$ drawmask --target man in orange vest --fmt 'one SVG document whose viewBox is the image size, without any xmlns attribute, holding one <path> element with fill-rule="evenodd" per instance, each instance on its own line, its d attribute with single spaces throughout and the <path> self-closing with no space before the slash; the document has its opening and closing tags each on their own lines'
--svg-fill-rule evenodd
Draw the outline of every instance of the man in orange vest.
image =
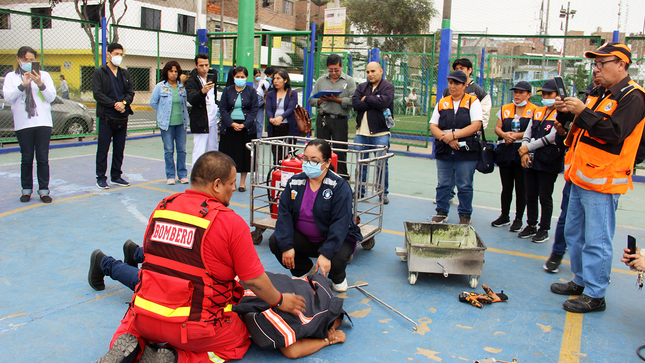
<svg viewBox="0 0 645 363">
<path fill-rule="evenodd" d="M 571 269 L 575 276 L 571 282 L 551 284 L 551 291 L 556 294 L 581 296 L 564 302 L 563 306 L 565 310 L 578 313 L 606 310 L 605 295 L 611 269 L 613 252 L 612 243 L 616 224 L 615 213 L 620 195 L 625 194 L 632 185 L 632 176 L 635 159 L 642 135 L 645 122 L 645 90 L 630 79 L 627 71 L 631 62 L 631 52 L 626 45 L 618 43 L 606 43 L 595 51 L 586 52 L 585 56 L 594 60 L 592 64 L 601 85 L 597 94 L 588 97 L 585 103 L 574 97 L 556 98 L 555 106 L 558 110 L 558 122 L 565 125 L 573 120 L 565 145 L 570 147 L 565 157 L 565 180 L 572 182 L 564 235 L 571 258 Z"/>
<path fill-rule="evenodd" d="M 283 294 L 276 290 L 266 274 L 255 250 L 247 223 L 228 207 L 236 182 L 236 170 L 234 161 L 222 152 L 210 151 L 201 156 L 194 165 L 191 175 L 191 189 L 168 197 L 161 201 L 151 216 L 144 238 L 144 257 L 131 305 L 112 339 L 109 352 L 99 359 L 100 363 L 130 362 L 135 358 L 142 362 L 222 362 L 243 357 L 250 344 L 249 333 L 244 323 L 231 308 L 243 298 L 244 290 L 235 276 L 260 299 L 266 301 L 272 308 L 295 314 L 305 311 L 305 299 L 294 294 Z M 162 347 L 157 347 L 161 343 L 167 343 Z"/>
</svg>

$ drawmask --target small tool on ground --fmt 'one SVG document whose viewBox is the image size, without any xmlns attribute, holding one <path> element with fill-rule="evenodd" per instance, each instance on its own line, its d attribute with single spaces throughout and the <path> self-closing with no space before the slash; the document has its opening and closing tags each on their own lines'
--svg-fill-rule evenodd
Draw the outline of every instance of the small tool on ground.
<svg viewBox="0 0 645 363">
<path fill-rule="evenodd" d="M 379 302 L 388 308 L 392 310 L 407 320 L 411 322 L 415 325 L 414 330 L 415 331 L 419 330 L 418 329 L 418 325 L 417 323 L 400 312 L 379 299 L 375 297 L 375 296 L 361 288 L 361 286 L 365 286 L 369 284 L 367 283 L 360 283 L 362 284 L 358 284 L 350 286 L 347 288 L 355 288 L 359 290 L 373 299 Z"/>
</svg>

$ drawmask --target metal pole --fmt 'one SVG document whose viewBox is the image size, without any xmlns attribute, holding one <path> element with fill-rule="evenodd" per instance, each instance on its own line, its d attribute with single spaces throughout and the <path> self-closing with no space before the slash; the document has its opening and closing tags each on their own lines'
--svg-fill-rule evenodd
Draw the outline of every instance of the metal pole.
<svg viewBox="0 0 645 363">
<path fill-rule="evenodd" d="M 105 64 L 106 62 L 107 42 L 107 25 L 106 18 L 102 16 L 101 20 L 102 26 L 102 44 L 101 49 L 102 47 L 101 58 L 101 65 Z"/>
<path fill-rule="evenodd" d="M 39 18 L 40 24 L 40 42 L 41 60 L 41 65 L 44 65 L 44 54 L 43 27 L 43 18 L 41 17 Z M 51 23 L 51 18 L 50 21 Z"/>
<path fill-rule="evenodd" d="M 567 42 L 568 26 L 570 10 L 570 2 L 568 2 L 566 15 L 565 26 L 565 36 L 563 46 L 563 53 L 562 55 L 563 59 L 561 60 L 562 64 L 561 68 L 560 69 L 560 75 L 563 76 L 565 71 L 566 65 L 566 46 Z"/>
<path fill-rule="evenodd" d="M 374 296 L 357 285 L 355 285 L 355 288 L 377 301 L 385 306 L 398 314 L 415 325 L 414 330 L 415 331 L 419 330 L 418 329 L 418 324 L 414 321 L 403 314 L 397 310 L 387 304 Z"/>
<path fill-rule="evenodd" d="M 309 31 L 312 29 L 310 27 L 311 23 L 310 19 L 311 17 L 311 0 L 307 0 L 307 13 L 306 30 Z"/>
<path fill-rule="evenodd" d="M 156 79 L 155 83 L 159 82 L 161 77 L 160 76 L 160 33 L 161 32 L 157 31 L 157 64 Z"/>
<path fill-rule="evenodd" d="M 447 85 L 447 79 L 450 69 L 450 59 L 452 43 L 452 30 L 450 29 L 451 9 L 451 0 L 444 0 L 443 11 L 443 15 L 441 35 L 441 41 L 439 59 L 439 63 L 437 81 L 437 100 L 440 99 L 443 92 Z"/>
<path fill-rule="evenodd" d="M 254 64 L 254 36 L 255 14 L 255 0 L 239 0 L 238 23 L 237 52 L 236 65 L 246 67 L 249 72 L 252 73 Z"/>
</svg>

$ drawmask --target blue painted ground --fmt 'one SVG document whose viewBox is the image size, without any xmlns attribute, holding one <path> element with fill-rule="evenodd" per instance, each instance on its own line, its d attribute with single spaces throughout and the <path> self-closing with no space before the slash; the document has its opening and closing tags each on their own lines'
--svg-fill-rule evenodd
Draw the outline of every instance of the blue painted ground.
<svg viewBox="0 0 645 363">
<path fill-rule="evenodd" d="M 484 273 L 480 281 L 509 295 L 509 301 L 478 309 L 457 301 L 458 293 L 470 289 L 466 276 L 420 274 L 416 286 L 407 283 L 407 265 L 394 254 L 394 248 L 403 245 L 403 221 L 424 222 L 435 208 L 430 198 L 435 184 L 434 162 L 397 156 L 392 160 L 391 203 L 386 208 L 383 232 L 376 237 L 376 246 L 370 251 L 359 249 L 348 269 L 348 282 L 368 281 L 367 290 L 419 323 L 420 329 L 415 334 L 411 323 L 354 289 L 344 294 L 345 310 L 353 316 L 354 325 L 344 324 L 347 342 L 326 348 L 301 362 L 461 362 L 492 357 L 506 361 L 517 358 L 519 362 L 570 362 L 560 359 L 566 315 L 560 306 L 567 297 L 550 294 L 550 283 L 571 279 L 569 264 L 563 264 L 560 273 L 553 275 L 543 272 L 544 257 L 549 255 L 551 243 L 535 244 L 518 238 L 504 228 L 493 228 L 488 224 L 498 216 L 497 204 L 499 179 L 496 173 L 487 176 L 477 175 L 473 225 L 489 249 L 485 255 Z M 141 242 L 149 214 L 164 196 L 184 189 L 183 185 L 165 186 L 162 156 L 146 154 L 142 145 L 129 141 L 124 172 L 134 186 L 100 191 L 94 185 L 94 148 L 88 147 L 52 154 L 52 193 L 56 202 L 46 206 L 36 199 L 26 205 L 19 202 L 19 167 L 16 155 L 0 155 L 0 362 L 92 362 L 105 353 L 111 337 L 131 298 L 131 291 L 116 282 L 106 279 L 107 290 L 100 292 L 93 291 L 86 282 L 90 253 L 97 248 L 122 259 L 122 243 L 128 239 Z M 608 311 L 584 316 L 578 339 L 580 346 L 576 355 L 580 362 L 638 362 L 634 349 L 645 342 L 645 319 L 640 313 L 644 295 L 635 288 L 635 278 L 618 260 L 628 233 L 636 236 L 640 244 L 645 244 L 642 211 L 623 208 L 615 240 L 614 271 L 607 297 Z M 278 351 L 265 351 L 253 346 L 242 361 L 252 362 L 288 362 Z M 267 271 L 286 272 L 268 250 L 268 230 L 264 236 L 265 242 L 255 247 Z M 249 193 L 235 192 L 233 210 L 248 220 Z M 411 175 L 421 169 L 426 173 L 416 182 L 425 185 L 422 192 L 399 170 L 415 170 Z M 642 200 L 645 190 L 642 184 L 624 200 Z M 554 196 L 558 207 L 561 184 L 559 180 Z M 458 219 L 454 205 L 450 215 L 452 221 Z"/>
</svg>

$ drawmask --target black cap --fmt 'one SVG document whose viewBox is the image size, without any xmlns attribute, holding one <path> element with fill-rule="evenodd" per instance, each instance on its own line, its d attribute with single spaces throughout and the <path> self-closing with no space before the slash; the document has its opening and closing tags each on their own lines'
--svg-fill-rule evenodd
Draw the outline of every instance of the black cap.
<svg viewBox="0 0 645 363">
<path fill-rule="evenodd" d="M 532 88 L 530 84 L 528 82 L 524 81 L 521 81 L 516 84 L 515 85 L 511 90 L 518 90 L 523 91 L 532 92 Z"/>
<path fill-rule="evenodd" d="M 463 71 L 459 70 L 454 70 L 456 71 L 452 71 L 447 78 L 448 79 L 452 79 L 460 83 L 461 83 L 465 84 L 467 81 L 467 77 L 465 73 Z"/>
<path fill-rule="evenodd" d="M 557 92 L 557 86 L 554 79 L 550 79 L 545 82 L 544 83 L 542 87 L 538 92 Z"/>
<path fill-rule="evenodd" d="M 593 83 L 590 83 L 585 90 L 583 90 L 579 91 L 579 94 L 585 94 L 589 95 L 591 92 L 595 87 Z"/>
<path fill-rule="evenodd" d="M 617 43 L 604 43 L 601 47 L 594 51 L 589 51 L 585 52 L 585 57 L 590 58 L 594 58 L 598 56 L 606 56 L 613 55 L 624 61 L 629 64 L 631 61 L 631 52 L 629 48 L 625 44 Z"/>
</svg>

